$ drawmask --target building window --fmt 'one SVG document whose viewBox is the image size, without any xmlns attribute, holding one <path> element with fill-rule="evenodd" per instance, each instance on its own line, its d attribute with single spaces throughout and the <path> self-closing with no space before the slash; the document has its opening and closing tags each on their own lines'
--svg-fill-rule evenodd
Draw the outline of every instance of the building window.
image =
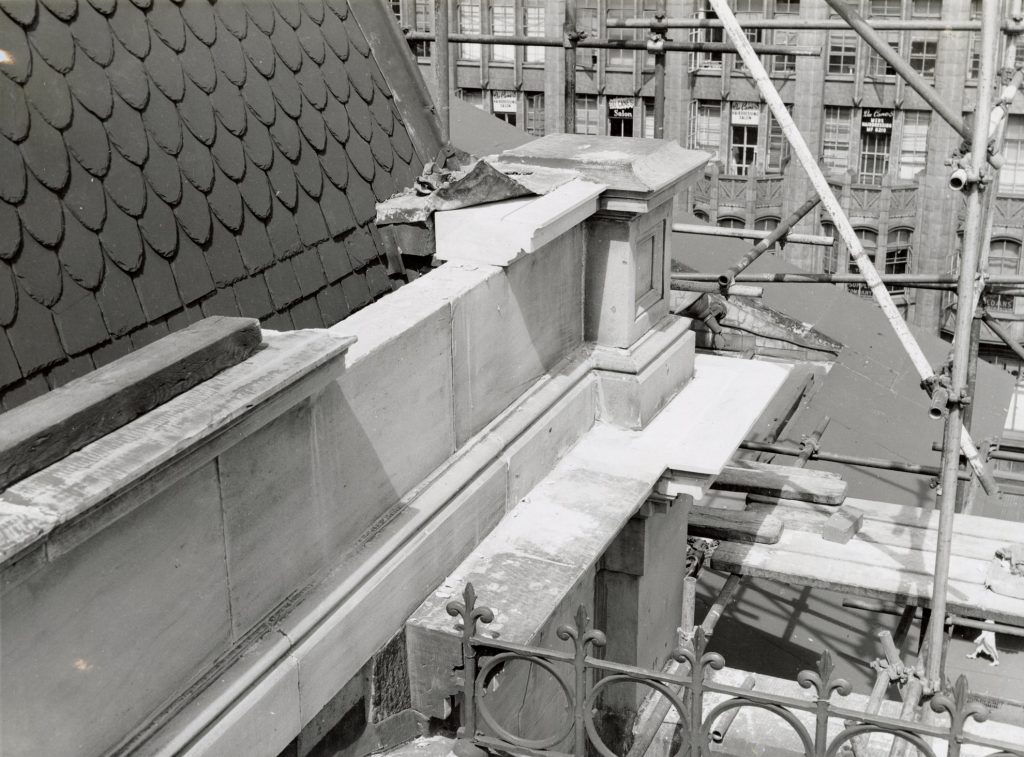
<svg viewBox="0 0 1024 757">
<path fill-rule="evenodd" d="M 927 149 L 927 135 L 930 123 L 930 113 L 926 111 L 905 111 L 904 115 L 902 132 L 900 144 L 899 169 L 899 179 L 911 179 L 925 168 Z"/>
<path fill-rule="evenodd" d="M 866 76 L 877 79 L 895 79 L 895 71 L 890 64 L 886 61 L 876 52 L 873 50 L 869 50 L 866 68 Z M 882 36 L 888 43 L 891 48 L 898 51 L 900 33 L 897 31 L 879 31 L 878 34 Z"/>
<path fill-rule="evenodd" d="M 776 15 L 784 14 L 789 15 L 800 15 L 800 0 L 777 0 L 775 4 L 775 11 Z"/>
<path fill-rule="evenodd" d="M 576 134 L 598 135 L 598 116 L 597 97 L 593 95 L 578 95 L 576 98 Z"/>
<path fill-rule="evenodd" d="M 414 26 L 416 31 L 425 32 L 430 32 L 432 29 L 432 13 L 433 3 L 429 0 L 415 0 L 414 9 Z M 431 54 L 431 43 L 426 41 L 414 42 L 412 48 L 414 54 L 419 58 L 429 58 Z"/>
<path fill-rule="evenodd" d="M 783 132 L 781 125 L 769 110 L 768 118 L 767 159 L 765 169 L 767 173 L 782 173 L 790 159 L 790 145 Z"/>
<path fill-rule="evenodd" d="M 477 108 L 482 110 L 486 110 L 483 100 L 483 91 L 481 90 L 460 88 L 455 90 L 456 96 L 465 102 L 472 105 Z"/>
<path fill-rule="evenodd" d="M 737 229 L 745 229 L 745 224 L 742 219 L 731 217 L 722 217 L 717 220 L 717 226 L 724 228 Z"/>
<path fill-rule="evenodd" d="M 545 0 L 525 0 L 523 11 L 524 15 L 523 27 L 527 37 L 545 37 Z M 545 52 L 543 47 L 525 47 L 524 64 L 542 64 L 545 60 Z"/>
<path fill-rule="evenodd" d="M 643 132 L 642 136 L 646 138 L 655 138 L 655 111 L 654 100 L 651 98 L 643 98 L 644 117 L 643 126 Z"/>
<path fill-rule="evenodd" d="M 526 131 L 532 135 L 539 137 L 545 135 L 545 126 L 544 93 L 538 93 L 536 94 L 527 94 L 525 99 Z"/>
<path fill-rule="evenodd" d="M 912 230 L 904 228 L 895 228 L 888 233 L 883 274 L 891 274 L 895 275 L 906 274 L 910 272 L 910 264 L 912 249 Z M 900 285 L 890 285 L 886 288 L 893 294 L 904 294 L 905 288 Z"/>
<path fill-rule="evenodd" d="M 973 31 L 969 33 L 969 56 L 968 79 L 977 79 L 979 75 L 980 71 L 981 31 Z M 973 21 L 981 20 L 982 14 L 981 0 L 971 0 L 969 18 Z"/>
<path fill-rule="evenodd" d="M 478 3 L 468 2 L 459 2 L 457 7 L 458 15 L 458 29 L 461 34 L 480 34 L 481 26 L 480 7 Z M 469 61 L 480 61 L 481 47 L 479 43 L 460 43 L 458 49 L 458 59 Z"/>
<path fill-rule="evenodd" d="M 891 141 L 891 112 L 880 109 L 866 109 L 862 114 L 861 129 L 859 183 L 880 185 L 888 172 Z M 886 129 L 885 120 L 888 115 L 888 126 Z M 882 124 L 877 127 L 872 124 Z"/>
<path fill-rule="evenodd" d="M 839 271 L 839 245 L 834 240 L 832 245 L 823 249 L 822 266 L 823 273 L 829 274 L 833 274 L 846 271 Z M 835 240 L 835 228 L 831 223 L 823 221 L 821 224 L 821 234 L 824 236 L 830 236 Z"/>
<path fill-rule="evenodd" d="M 609 68 L 633 70 L 634 51 L 627 49 L 608 49 L 606 61 Z M 606 0 L 606 17 L 620 19 L 630 18 L 634 16 L 634 0 Z M 606 28 L 606 34 L 609 41 L 620 41 L 636 39 L 633 29 L 613 28 Z"/>
<path fill-rule="evenodd" d="M 649 19 L 653 19 L 658 11 L 658 0 L 642 0 L 641 17 Z M 655 58 L 654 54 L 649 52 L 644 54 L 643 59 L 643 71 L 653 71 L 655 66 Z"/>
<path fill-rule="evenodd" d="M 634 136 L 633 120 L 634 110 L 634 99 L 630 97 L 612 97 L 607 100 L 608 110 L 608 136 L 630 137 Z"/>
<path fill-rule="evenodd" d="M 1005 129 L 1005 137 L 1003 149 L 1004 164 L 1000 169 L 998 175 L 998 192 L 1005 194 L 1024 194 L 1024 115 L 1009 115 Z"/>
<path fill-rule="evenodd" d="M 991 241 L 989 249 L 988 266 L 988 274 L 993 275 L 1017 275 L 1020 268 L 1021 244 L 1015 240 L 1005 239 L 996 239 Z M 987 295 L 986 302 L 990 309 L 1013 312 L 1014 308 L 1015 297 L 1002 295 Z"/>
<path fill-rule="evenodd" d="M 691 102 L 688 148 L 693 149 L 699 149 L 712 153 L 714 161 L 718 157 L 721 141 L 721 102 L 696 100 Z"/>
<path fill-rule="evenodd" d="M 757 230 L 773 232 L 778 226 L 780 219 L 775 217 L 764 217 L 756 220 L 753 227 Z"/>
<path fill-rule="evenodd" d="M 518 94 L 514 91 L 509 91 L 493 90 L 491 93 L 491 110 L 493 115 L 498 118 L 513 126 L 517 126 L 518 98 Z"/>
<path fill-rule="evenodd" d="M 740 125 L 733 123 L 731 128 L 730 163 L 729 169 L 731 173 L 741 176 L 747 176 L 753 172 L 756 160 L 758 129 L 756 125 Z"/>
<path fill-rule="evenodd" d="M 869 12 L 871 17 L 888 17 L 899 18 L 902 14 L 902 0 L 870 0 L 870 7 Z"/>
<path fill-rule="evenodd" d="M 877 249 L 877 232 L 872 229 L 864 228 L 855 228 L 854 231 L 866 255 L 874 265 Z M 862 297 L 872 297 L 870 288 L 865 284 L 849 284 L 848 291 Z M 859 271 L 859 268 L 854 264 L 849 266 L 850 271 Z"/>
<path fill-rule="evenodd" d="M 491 26 L 491 34 L 498 36 L 513 36 L 515 32 L 515 13 L 514 0 L 490 0 Z M 514 47 L 510 45 L 491 45 L 491 61 L 502 63 L 512 63 L 514 59 Z"/>
<path fill-rule="evenodd" d="M 852 136 L 852 124 L 853 108 L 838 106 L 825 106 L 822 148 L 822 161 L 826 167 L 832 171 L 846 171 L 849 167 L 850 147 Z"/>
<path fill-rule="evenodd" d="M 697 209 L 693 209 L 693 214 L 697 220 L 703 223 L 708 223 L 709 219 L 708 215 L 703 211 Z"/>
<path fill-rule="evenodd" d="M 831 31 L 828 38 L 829 42 L 828 57 L 828 74 L 835 75 L 854 75 L 856 66 L 857 41 L 858 37 L 855 31 Z"/>
<path fill-rule="evenodd" d="M 720 70 L 722 66 L 722 52 L 696 52 L 690 54 L 690 70 Z M 690 29 L 690 38 L 691 42 L 699 42 L 720 43 L 724 41 L 724 29 L 720 28 L 712 29 Z M 718 18 L 716 13 L 708 6 L 706 0 L 702 0 L 702 9 L 694 14 L 695 18 L 714 20 Z"/>
<path fill-rule="evenodd" d="M 585 33 L 587 39 L 595 39 L 599 37 L 599 30 L 597 0 L 579 0 L 577 10 L 577 29 Z M 577 67 L 586 70 L 594 70 L 597 66 L 597 49 L 591 48 L 577 48 Z"/>
<path fill-rule="evenodd" d="M 761 44 L 763 37 L 763 29 L 751 29 L 747 28 L 744 32 L 748 40 L 754 45 Z M 762 14 L 737 13 L 736 16 L 742 26 L 745 21 L 763 18 Z M 737 54 L 733 56 L 733 66 L 736 71 L 742 71 L 747 68 L 740 55 Z"/>
<path fill-rule="evenodd" d="M 796 56 L 792 55 L 772 55 L 771 73 L 777 75 L 783 75 L 794 74 L 796 71 Z M 775 30 L 773 40 L 775 45 L 783 45 L 794 47 L 798 45 L 798 32 L 793 30 Z"/>
<path fill-rule="evenodd" d="M 915 32 L 910 44 L 909 62 L 912 68 L 928 80 L 933 80 L 937 56 L 938 42 L 938 34 L 933 32 Z"/>
<path fill-rule="evenodd" d="M 941 18 L 941 12 L 942 0 L 912 0 L 911 13 L 914 18 Z"/>
</svg>

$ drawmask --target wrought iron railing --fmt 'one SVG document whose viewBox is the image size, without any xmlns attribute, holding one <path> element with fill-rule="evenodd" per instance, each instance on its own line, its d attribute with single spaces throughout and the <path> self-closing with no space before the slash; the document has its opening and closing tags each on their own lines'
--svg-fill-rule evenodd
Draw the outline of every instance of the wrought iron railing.
<svg viewBox="0 0 1024 757">
<path fill-rule="evenodd" d="M 589 617 L 581 605 L 572 624 L 558 627 L 558 638 L 572 643 L 573 652 L 527 646 L 478 635 L 477 624 L 494 622 L 493 610 L 479 605 L 472 584 L 466 584 L 462 601 L 449 601 L 446 612 L 462 619 L 461 722 L 457 754 L 466 757 L 488 750 L 541 757 L 584 757 L 592 749 L 604 757 L 617 757 L 600 736 L 598 704 L 602 693 L 610 686 L 623 683 L 645 686 L 667 697 L 677 714 L 681 742 L 673 757 L 711 757 L 712 730 L 720 718 L 735 710 L 754 707 L 777 715 L 791 728 L 807 757 L 838 757 L 855 740 L 881 733 L 910 744 L 927 757 L 938 757 L 929 740 L 945 744 L 947 757 L 959 757 L 965 744 L 993 750 L 985 757 L 1024 757 L 1024 747 L 981 738 L 964 730 L 967 720 L 986 721 L 989 709 L 970 698 L 966 679 L 962 674 L 949 691 L 931 697 L 931 710 L 948 715 L 949 724 L 939 725 L 907 721 L 834 705 L 830 700 L 834 691 L 846 697 L 853 687 L 844 679 L 836 677 L 830 652 L 823 652 L 816 671 L 804 670 L 796 678 L 801 687 L 814 690 L 815 699 L 803 699 L 727 685 L 709 680 L 707 674 L 726 666 L 721 654 L 706 651 L 707 638 L 699 625 L 690 643 L 676 648 L 670 656 L 690 669 L 688 675 L 673 675 L 608 661 L 591 655 L 592 648 L 606 645 L 605 633 L 589 627 Z M 494 680 L 505 665 L 520 660 L 549 672 L 566 697 L 565 719 L 559 731 L 541 739 L 512 734 L 487 706 Z M 705 713 L 705 695 L 712 692 L 728 697 Z M 829 738 L 829 720 L 844 722 L 842 731 Z M 797 716 L 801 712 L 810 714 L 814 721 L 813 733 Z M 555 748 L 571 742 L 571 751 Z"/>
</svg>

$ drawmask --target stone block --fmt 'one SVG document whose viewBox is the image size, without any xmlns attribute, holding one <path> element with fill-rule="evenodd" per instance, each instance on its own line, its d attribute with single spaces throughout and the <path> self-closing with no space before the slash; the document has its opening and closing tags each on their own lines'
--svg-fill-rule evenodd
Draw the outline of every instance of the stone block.
<svg viewBox="0 0 1024 757">
<path fill-rule="evenodd" d="M 6 589 L 2 598 L 2 675 L 0 690 L 4 754 L 14 757 L 47 754 L 103 754 L 193 680 L 194 676 L 228 648 L 231 629 L 216 465 L 209 463 L 83 543 Z"/>
<path fill-rule="evenodd" d="M 456 439 L 459 446 L 484 427 L 526 390 L 531 384 L 582 342 L 582 300 L 583 229 L 575 227 L 533 254 L 520 258 L 504 270 L 494 268 L 485 281 L 453 302 L 453 343 Z"/>
<path fill-rule="evenodd" d="M 864 514 L 860 509 L 848 504 L 844 504 L 825 521 L 822 532 L 822 536 L 825 540 L 838 543 L 847 543 L 858 533 L 863 524 Z"/>
</svg>

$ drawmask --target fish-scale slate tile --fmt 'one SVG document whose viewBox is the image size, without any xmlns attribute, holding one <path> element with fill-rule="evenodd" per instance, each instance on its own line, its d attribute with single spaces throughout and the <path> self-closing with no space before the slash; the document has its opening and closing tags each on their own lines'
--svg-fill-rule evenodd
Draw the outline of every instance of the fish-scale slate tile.
<svg viewBox="0 0 1024 757">
<path fill-rule="evenodd" d="M 22 373 L 12 348 L 6 334 L 0 330 L 0 395 L 4 390 L 22 379 Z"/>
<path fill-rule="evenodd" d="M 390 62 L 374 58 L 345 0 L 263 0 L 156 2 L 152 0 L 0 0 L 0 38 L 14 59 L 0 75 L 0 225 L 0 349 L 14 368 L 0 377 L 0 403 L 4 408 L 49 384 L 55 386 L 208 313 L 237 314 L 266 318 L 268 327 L 286 328 L 330 325 L 390 289 L 382 250 L 368 231 L 376 200 L 406 184 L 421 164 L 379 69 Z"/>
</svg>

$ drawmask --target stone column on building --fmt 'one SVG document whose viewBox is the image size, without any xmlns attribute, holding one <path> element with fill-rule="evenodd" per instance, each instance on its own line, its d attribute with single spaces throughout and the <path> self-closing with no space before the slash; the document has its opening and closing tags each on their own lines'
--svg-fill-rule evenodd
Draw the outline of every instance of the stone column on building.
<svg viewBox="0 0 1024 757">
<path fill-rule="evenodd" d="M 552 135 L 501 154 L 501 162 L 575 170 L 586 180 L 606 185 L 600 197 L 598 212 L 588 219 L 585 267 L 584 339 L 592 343 L 602 396 L 602 413 L 607 421 L 633 428 L 642 428 L 692 374 L 693 338 L 687 321 L 670 314 L 671 227 L 674 197 L 686 183 L 696 180 L 710 156 L 705 152 L 685 150 L 671 140 L 627 140 L 618 138 L 571 135 Z"/>
</svg>

